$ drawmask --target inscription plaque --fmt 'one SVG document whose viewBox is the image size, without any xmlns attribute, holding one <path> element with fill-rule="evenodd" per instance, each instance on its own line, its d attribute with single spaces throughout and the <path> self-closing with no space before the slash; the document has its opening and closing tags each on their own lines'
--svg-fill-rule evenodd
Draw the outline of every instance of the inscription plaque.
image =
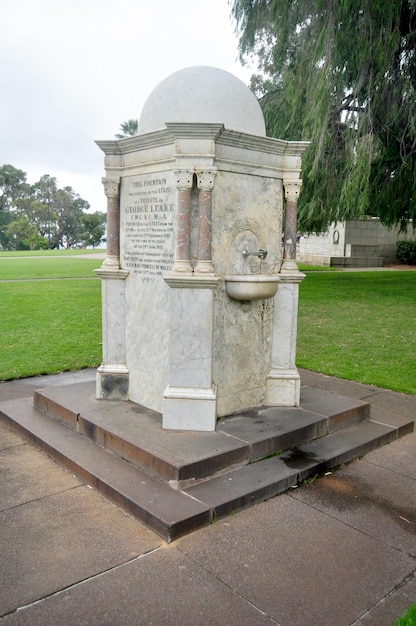
<svg viewBox="0 0 416 626">
<path fill-rule="evenodd" d="M 153 282 L 166 271 L 171 270 L 173 263 L 174 204 L 173 200 L 175 189 L 170 185 L 166 174 L 127 177 L 123 181 L 125 186 L 122 192 L 121 216 L 122 248 L 121 261 L 122 267 L 139 276 L 143 283 Z"/>
</svg>

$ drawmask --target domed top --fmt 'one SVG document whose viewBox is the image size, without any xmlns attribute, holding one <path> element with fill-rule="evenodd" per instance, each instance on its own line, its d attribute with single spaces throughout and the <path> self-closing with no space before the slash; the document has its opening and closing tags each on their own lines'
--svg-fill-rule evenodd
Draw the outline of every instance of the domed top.
<svg viewBox="0 0 416 626">
<path fill-rule="evenodd" d="M 167 128 L 164 123 L 222 123 L 227 129 L 255 135 L 265 136 L 266 132 L 263 114 L 255 96 L 243 82 L 228 72 L 217 68 L 202 66 L 184 68 L 172 74 L 157 85 L 145 102 L 139 121 L 139 135 Z"/>
</svg>

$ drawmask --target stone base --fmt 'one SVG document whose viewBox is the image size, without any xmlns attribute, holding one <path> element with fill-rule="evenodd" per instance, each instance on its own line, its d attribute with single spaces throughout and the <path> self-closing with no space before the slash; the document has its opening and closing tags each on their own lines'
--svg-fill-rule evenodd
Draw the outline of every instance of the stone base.
<svg viewBox="0 0 416 626">
<path fill-rule="evenodd" d="M 300 377 L 296 368 L 288 370 L 281 370 L 275 369 L 270 372 L 266 382 L 266 387 L 265 404 L 268 406 L 288 406 L 297 407 L 300 403 Z"/>
<path fill-rule="evenodd" d="M 129 400 L 129 370 L 124 366 L 107 366 L 102 366 L 97 370 L 96 381 L 96 398 L 102 400 Z"/>
<path fill-rule="evenodd" d="M 72 383 L 36 389 L 33 398 L 26 397 L 0 403 L 1 418 L 82 480 L 144 523 L 169 542 L 183 535 L 276 495 L 300 483 L 309 477 L 320 475 L 414 430 L 408 398 L 400 399 L 400 394 L 393 394 L 394 413 L 379 404 L 371 408 L 368 401 L 356 399 L 357 384 L 335 379 L 335 389 L 340 385 L 353 397 L 342 396 L 326 391 L 328 383 L 323 377 L 317 387 L 317 375 L 310 373 L 309 385 L 302 386 L 301 408 L 262 408 L 230 416 L 218 421 L 215 433 L 170 432 L 162 429 L 162 415 L 131 402 L 111 402 L 108 406 L 94 398 L 94 381 Z M 365 398 L 378 396 L 361 385 L 359 393 Z"/>
<path fill-rule="evenodd" d="M 164 393 L 163 420 L 162 424 L 164 429 L 178 430 L 205 431 L 211 432 L 215 431 L 216 425 L 216 389 L 201 389 L 177 387 L 168 386 Z"/>
</svg>

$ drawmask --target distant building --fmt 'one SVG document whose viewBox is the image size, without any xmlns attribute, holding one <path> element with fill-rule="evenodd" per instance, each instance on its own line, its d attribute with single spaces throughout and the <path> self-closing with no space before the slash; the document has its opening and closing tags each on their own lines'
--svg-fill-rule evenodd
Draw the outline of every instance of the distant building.
<svg viewBox="0 0 416 626">
<path fill-rule="evenodd" d="M 297 261 L 305 263 L 341 267 L 378 267 L 388 264 L 397 262 L 396 251 L 396 244 L 398 240 L 414 240 L 416 236 L 411 223 L 408 225 L 407 232 L 400 232 L 398 227 L 390 229 L 380 223 L 379 218 L 366 217 L 332 224 L 326 232 L 301 236 L 297 244 Z"/>
</svg>

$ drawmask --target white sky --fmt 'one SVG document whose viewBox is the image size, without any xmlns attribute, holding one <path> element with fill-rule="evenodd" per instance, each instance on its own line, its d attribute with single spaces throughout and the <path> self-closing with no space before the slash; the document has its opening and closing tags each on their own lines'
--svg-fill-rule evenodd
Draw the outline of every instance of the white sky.
<svg viewBox="0 0 416 626">
<path fill-rule="evenodd" d="M 139 118 L 145 100 L 156 85 L 170 74 L 185 67 L 197 65 L 210 65 L 229 71 L 248 84 L 252 70 L 242 67 L 237 60 L 237 42 L 227 0 L 9 0 L 3 0 L 1 10 L 2 33 L 0 42 L 0 166 L 7 163 L 26 171 L 28 183 L 35 183 L 44 173 L 56 177 L 59 187 L 69 186 L 91 205 L 91 210 L 106 211 L 106 202 L 101 181 L 104 171 L 104 155 L 93 140 L 113 139 L 123 121 Z"/>
</svg>

